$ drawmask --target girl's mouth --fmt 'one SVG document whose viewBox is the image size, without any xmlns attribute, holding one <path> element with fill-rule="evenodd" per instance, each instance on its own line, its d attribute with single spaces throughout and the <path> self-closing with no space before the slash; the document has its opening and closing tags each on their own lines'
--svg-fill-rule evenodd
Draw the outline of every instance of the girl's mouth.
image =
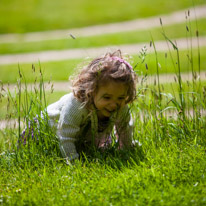
<svg viewBox="0 0 206 206">
<path fill-rule="evenodd" d="M 116 110 L 111 110 L 111 111 L 107 109 L 105 109 L 109 114 L 110 112 L 110 114 L 114 112 Z"/>
</svg>

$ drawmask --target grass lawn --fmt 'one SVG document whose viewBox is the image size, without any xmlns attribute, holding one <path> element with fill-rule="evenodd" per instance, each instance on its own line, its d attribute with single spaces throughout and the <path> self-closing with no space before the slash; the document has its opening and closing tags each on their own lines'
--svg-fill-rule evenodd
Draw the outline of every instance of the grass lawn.
<svg viewBox="0 0 206 206">
<path fill-rule="evenodd" d="M 120 22 L 126 20 L 169 13 L 173 11 L 194 6 L 193 5 L 192 1 L 185 0 L 177 1 L 179 0 L 172 1 L 156 0 L 154 5 L 152 0 L 147 0 L 140 2 L 133 0 L 126 1 L 122 0 L 107 0 L 103 1 L 89 0 L 79 0 L 71 2 L 64 0 L 60 1 L 54 0 L 52 2 L 48 0 L 32 0 L 28 1 L 20 0 L 6 1 L 8 0 L 2 0 L 0 10 L 0 33 L 20 33 L 36 31 L 63 29 L 93 25 L 114 22 Z M 199 5 L 204 3 L 204 0 L 195 0 L 194 5 Z"/>
<path fill-rule="evenodd" d="M 206 201 L 206 180 L 205 175 L 206 171 L 205 138 L 205 116 L 199 113 L 200 109 L 204 109 L 206 104 L 205 89 L 205 82 L 202 82 L 203 89 L 198 94 L 198 90 L 195 86 L 194 95 L 190 95 L 195 118 L 184 116 L 183 113 L 187 107 L 180 101 L 175 98 L 172 99 L 173 110 L 176 110 L 177 118 L 172 116 L 168 117 L 160 114 L 161 109 L 168 109 L 169 104 L 164 104 L 164 100 L 160 98 L 157 86 L 151 86 L 139 93 L 138 99 L 134 104 L 132 108 L 132 113 L 135 118 L 135 122 L 134 139 L 139 141 L 142 145 L 136 145 L 132 150 L 118 150 L 113 147 L 103 152 L 99 151 L 92 153 L 81 154 L 81 158 L 67 165 L 60 155 L 54 133 L 45 126 L 47 121 L 43 121 L 41 133 L 39 135 L 39 129 L 34 129 L 34 134 L 38 134 L 38 141 L 28 140 L 29 144 L 17 147 L 18 129 L 10 129 L 0 130 L 0 170 L 1 174 L 0 179 L 0 201 L 4 205 L 99 205 L 205 205 Z M 39 89 L 33 96 L 31 111 L 25 102 L 32 100 L 21 93 L 22 102 L 19 105 L 19 93 L 13 94 L 13 103 L 10 99 L 10 108 L 16 111 L 12 115 L 18 117 L 19 111 L 23 111 L 22 117 L 29 118 L 41 111 L 44 101 L 39 104 L 42 94 Z M 49 103 L 54 101 L 64 94 L 64 92 L 59 92 L 49 95 Z M 171 85 L 165 84 L 163 92 L 171 92 Z M 174 91 L 178 94 L 178 84 L 173 84 Z M 182 86 L 188 92 L 186 84 Z M 148 93 L 143 91 L 152 91 L 149 96 Z M 167 98 L 168 103 L 172 102 Z M 188 93 L 184 93 L 185 98 Z"/>
<path fill-rule="evenodd" d="M 59 147 L 55 132 L 49 128 L 46 115 L 43 120 L 39 117 L 39 124 L 33 127 L 34 140 L 30 134 L 25 146 L 18 144 L 18 139 L 22 129 L 17 126 L 13 129 L 4 129 L 0 131 L 0 205 L 31 205 L 35 206 L 42 205 L 109 205 L 163 205 L 170 205 L 193 206 L 206 205 L 206 144 L 205 140 L 206 132 L 205 128 L 206 120 L 204 112 L 206 107 L 206 81 L 198 82 L 193 85 L 192 82 L 181 84 L 176 83 L 160 85 L 138 85 L 138 97 L 131 108 L 134 119 L 134 137 L 139 143 L 129 150 L 118 150 L 114 142 L 111 148 L 104 151 L 93 151 L 80 154 L 80 159 L 67 164 L 60 154 Z M 46 0 L 14 1 L 2 0 L 0 11 L 0 33 L 13 32 L 20 32 L 85 26 L 100 23 L 105 23 L 153 15 L 191 6 L 192 2 L 186 0 L 171 2 L 160 0 L 155 1 L 156 6 L 147 6 L 155 4 L 152 0 L 147 0 L 141 3 L 133 0 L 129 1 L 118 0 L 110 1 L 86 1 L 80 0 L 73 2 L 72 7 L 69 1 L 50 1 Z M 42 89 L 42 76 L 39 72 L 39 66 L 43 70 L 45 81 L 67 81 L 68 77 L 77 72 L 76 68 L 84 59 L 73 60 L 35 64 L 36 73 L 30 64 L 23 64 L 19 65 L 23 79 L 30 83 L 40 79 L 40 87 L 38 82 L 32 94 L 16 89 L 16 92 L 7 93 L 0 87 L 0 121 L 5 115 L 9 119 L 18 119 L 25 122 L 41 116 L 46 104 L 51 104 L 67 92 L 44 93 Z M 176 54 L 173 50 L 171 55 L 159 52 L 156 57 L 154 53 L 147 53 L 144 63 L 137 53 L 130 59 L 133 66 L 139 63 L 135 69 L 138 74 L 157 74 L 156 59 L 157 57 L 159 73 L 177 73 L 178 68 Z M 181 72 L 192 72 L 192 61 L 194 71 L 198 71 L 198 52 L 196 48 L 191 51 L 180 51 L 180 60 Z M 2 83 L 16 83 L 19 77 L 18 65 L 0 66 L 0 79 Z M 200 47 L 201 59 L 200 71 L 205 71 L 206 59 L 206 48 Z M 194 111 L 193 116 L 187 115 L 188 108 Z M 164 111 L 172 111 L 172 116 L 164 115 Z M 3 19 L 7 15 L 7 22 Z M 204 3 L 200 0 L 195 3 Z"/>
<path fill-rule="evenodd" d="M 80 59 L 71 60 L 54 62 L 44 62 L 40 64 L 44 74 L 45 81 L 53 80 L 51 81 L 67 81 L 69 76 L 77 72 L 77 68 L 81 68 L 81 66 L 86 64 L 89 60 Z M 143 64 L 140 63 L 141 61 L 137 54 L 132 57 L 131 60 L 135 66 L 138 61 L 139 65 L 135 68 L 138 74 L 156 74 L 156 58 L 154 53 L 148 53 Z M 171 51 L 172 59 L 168 53 L 166 58 L 164 52 L 158 52 L 159 71 L 159 73 L 172 73 L 177 72 L 177 67 L 173 65 L 173 60 L 176 64 L 176 53 Z M 4 83 L 16 83 L 18 76 L 18 65 L 0 65 L 0 80 Z M 191 52 L 183 50 L 185 51 L 180 51 L 180 55 L 181 71 L 184 72 L 191 72 L 191 67 L 189 63 L 188 64 L 188 59 L 187 55 L 191 56 Z M 26 78 L 27 82 L 34 82 L 35 77 L 32 74 L 32 64 L 20 64 L 20 68 L 22 72 Z M 200 47 L 201 61 L 201 70 L 205 70 L 206 60 L 206 50 L 203 46 L 201 49 Z M 198 71 L 198 56 L 197 49 L 193 49 L 192 53 L 193 57 L 194 71 Z M 39 66 L 39 62 L 35 64 L 37 71 Z M 147 64 L 148 69 L 146 69 L 145 64 Z M 11 76 L 7 73 L 12 74 Z"/>
<path fill-rule="evenodd" d="M 8 95 L 3 96 L 5 97 L 0 98 L 0 120 L 5 119 L 6 115 L 7 116 L 7 118 L 9 113 L 13 113 L 14 116 L 16 113 L 16 109 L 12 104 L 8 102 Z M 46 96 L 47 104 L 48 105 L 52 103 L 53 103 L 61 98 L 61 97 L 71 91 L 65 92 L 67 91 L 61 91 L 55 92 L 57 91 L 52 92 L 48 92 L 50 91 L 46 92 Z M 25 93 L 23 91 L 22 93 L 22 102 L 24 101 L 24 97 Z M 16 92 L 11 92 L 11 96 L 14 98 L 16 94 L 14 93 Z M 30 88 L 27 89 L 30 91 Z M 35 99 L 38 100 L 40 99 Z"/>
<path fill-rule="evenodd" d="M 75 40 L 68 36 L 68 39 L 56 40 L 52 40 L 36 42 L 21 42 L 21 40 L 17 43 L 9 43 L 1 44 L 0 49 L 0 54 L 5 54 L 22 53 L 38 51 L 51 50 L 59 50 L 75 48 L 82 48 L 97 47 L 114 45 L 127 44 L 132 44 L 136 43 L 149 42 L 151 39 L 151 34 L 155 41 L 164 40 L 162 33 L 162 28 L 153 29 L 149 29 L 145 31 L 136 31 L 119 33 L 104 35 L 89 37 L 79 37 L 77 36 Z M 173 39 L 178 38 L 185 38 L 185 36 L 191 36 L 189 35 L 195 36 L 196 30 L 196 22 L 193 21 L 189 24 L 188 22 L 187 24 L 191 31 L 191 33 L 186 31 L 186 23 L 176 24 L 177 25 L 164 26 L 164 29 L 167 34 L 169 34 L 169 38 Z M 200 36 L 206 36 L 206 19 L 198 19 L 198 30 Z"/>
<path fill-rule="evenodd" d="M 54 62 L 41 63 L 39 67 L 39 63 L 34 64 L 38 71 L 40 66 L 43 70 L 45 81 L 47 81 L 51 79 L 53 81 L 63 81 L 61 80 L 67 81 L 70 75 L 71 75 L 75 72 L 74 71 L 78 64 L 80 64 L 83 60 L 77 59 L 79 60 L 70 60 L 66 61 Z M 18 65 L 5 65 L 1 67 L 0 71 L 1 81 L 5 83 L 7 82 L 11 83 L 15 83 L 18 78 Z M 21 63 L 20 68 L 22 72 L 26 78 L 28 83 L 30 82 L 34 82 L 35 77 L 32 74 L 32 65 L 30 64 L 22 64 Z M 12 72 L 12 75 L 6 75 L 10 72 Z"/>
<path fill-rule="evenodd" d="M 68 166 L 62 159 L 54 144 L 53 134 L 45 128 L 39 136 L 39 140 L 36 145 L 35 141 L 23 147 L 16 148 L 18 134 L 18 130 L 6 130 L 0 131 L 0 170 L 2 175 L 0 177 L 0 200 L 3 205 L 87 205 L 183 205 L 205 205 L 206 187 L 206 182 L 205 175 L 206 171 L 205 138 L 205 117 L 198 114 L 199 99 L 194 99 L 195 114 L 197 118 L 191 119 L 183 116 L 180 112 L 177 119 L 167 118 L 156 113 L 159 111 L 159 99 L 157 93 L 148 96 L 143 93 L 138 97 L 144 99 L 145 95 L 150 101 L 144 101 L 144 107 L 142 107 L 141 101 L 137 100 L 132 109 L 133 114 L 136 118 L 135 124 L 134 138 L 139 141 L 142 145 L 137 145 L 131 150 L 125 150 L 119 151 L 112 148 L 104 152 L 96 151 L 95 153 L 81 154 L 81 158 Z M 139 115 L 141 111 L 145 111 L 142 122 Z M 63 94 L 64 93 L 56 93 L 53 100 Z M 204 107 L 206 103 L 204 96 L 202 106 Z M 38 105 L 38 98 L 34 104 Z M 176 106 L 176 110 L 180 109 Z M 36 128 L 35 132 L 39 132 Z M 43 135 L 43 143 L 41 137 Z"/>
<path fill-rule="evenodd" d="M 163 84 L 162 83 L 160 87 L 162 95 L 162 103 L 163 109 L 169 106 L 173 106 L 173 104 L 170 100 L 173 98 L 178 100 L 179 102 L 179 84 L 176 82 L 174 82 L 169 84 L 167 83 Z M 144 84 L 142 85 L 139 83 L 137 86 L 138 95 L 137 100 L 138 98 L 138 104 L 142 106 L 140 107 L 146 109 L 145 104 L 145 103 L 149 104 L 151 97 L 154 93 L 158 93 L 158 85 L 151 84 L 151 85 Z M 201 81 L 201 85 L 200 86 L 198 81 L 196 81 L 194 88 L 192 82 L 185 82 L 182 84 L 184 92 L 186 108 L 191 110 L 192 108 L 192 101 L 193 91 L 197 90 L 197 89 L 201 88 L 200 90 L 205 87 L 206 87 L 206 81 Z M 16 115 L 15 109 L 16 108 L 12 106 L 12 104 L 8 102 L 8 95 L 5 95 L 4 97 L 0 99 L 0 120 L 5 119 L 6 115 L 8 117 L 7 113 L 12 113 L 12 115 Z M 49 91 L 46 92 L 46 104 L 48 105 L 53 103 L 59 100 L 63 95 L 67 94 L 72 91 L 71 90 L 65 91 L 56 91 L 54 90 L 53 92 Z M 25 93 L 22 92 L 22 100 L 20 101 L 24 102 L 25 97 Z M 17 94 L 15 92 L 11 92 L 11 96 L 13 97 Z M 202 99 L 201 99 L 198 104 L 202 106 Z M 27 89 L 30 90 L 30 88 Z M 176 112 L 175 110 L 174 113 Z"/>
<path fill-rule="evenodd" d="M 75 162 L 72 166 L 68 166 L 64 163 L 54 158 L 42 159 L 42 157 L 37 161 L 19 164 L 11 161 L 12 156 L 3 155 L 0 161 L 1 169 L 0 183 L 2 187 L 0 188 L 1 195 L 0 199 L 3 205 L 98 205 L 189 205 L 205 205 L 206 188 L 205 171 L 206 167 L 204 147 L 188 140 L 178 143 L 171 139 L 166 142 L 164 141 L 156 147 L 145 139 L 141 149 L 137 150 L 132 154 L 127 156 L 122 155 L 125 159 L 129 158 L 127 163 L 120 155 L 113 156 L 110 154 L 106 159 L 102 158 L 97 158 L 90 162 L 80 161 Z M 142 150 L 142 159 L 139 153 Z M 135 156 L 135 160 L 130 159 Z"/>
</svg>

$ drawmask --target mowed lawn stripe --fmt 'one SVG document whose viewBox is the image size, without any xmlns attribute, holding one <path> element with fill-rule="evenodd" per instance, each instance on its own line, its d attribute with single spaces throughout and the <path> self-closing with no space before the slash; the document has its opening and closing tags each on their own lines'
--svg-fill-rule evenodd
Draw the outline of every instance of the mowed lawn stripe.
<svg viewBox="0 0 206 206">
<path fill-rule="evenodd" d="M 146 30 L 158 27 L 160 26 L 160 17 L 164 25 L 168 25 L 180 23 L 186 21 L 185 12 L 189 10 L 189 17 L 190 21 L 195 20 L 206 17 L 206 5 L 203 5 L 195 7 L 189 8 L 171 13 L 172 14 L 154 16 L 154 17 L 143 18 L 115 23 L 111 23 L 107 24 L 90 26 L 81 28 L 68 29 L 64 30 L 43 31 L 37 32 L 33 32 L 21 34 L 0 34 L 0 43 L 13 43 L 21 41 L 22 42 L 30 42 L 50 40 L 65 39 L 71 34 L 75 36 L 82 37 L 94 36 L 99 35 L 115 33 L 139 30 Z"/>
<path fill-rule="evenodd" d="M 9 55 L 1 55 L 0 58 L 0 65 L 16 64 L 21 63 L 30 63 L 41 62 L 58 61 L 70 59 L 75 59 L 89 57 L 95 57 L 101 55 L 106 52 L 115 50 L 120 49 L 124 52 L 128 53 L 129 54 L 136 54 L 145 46 L 149 49 L 149 53 L 154 51 L 149 42 L 144 43 L 127 45 L 109 46 L 97 48 L 77 49 L 73 49 L 57 51 L 50 51 L 38 52 L 21 54 Z M 198 41 L 197 42 L 197 38 L 191 38 L 190 40 L 186 38 L 177 39 L 174 41 L 179 49 L 187 49 L 189 44 L 188 40 L 189 41 L 192 42 L 193 49 L 194 48 L 198 47 L 198 42 L 199 40 L 199 44 L 203 47 L 206 46 L 206 37 L 199 37 Z M 165 41 L 156 41 L 155 44 L 157 51 L 166 51 L 168 50 L 168 46 L 169 44 L 172 49 L 172 46 Z"/>
</svg>

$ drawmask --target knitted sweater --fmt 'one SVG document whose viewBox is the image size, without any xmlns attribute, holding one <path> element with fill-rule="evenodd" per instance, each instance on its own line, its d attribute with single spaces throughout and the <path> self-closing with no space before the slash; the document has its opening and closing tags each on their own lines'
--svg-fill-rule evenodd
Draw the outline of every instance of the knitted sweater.
<svg viewBox="0 0 206 206">
<path fill-rule="evenodd" d="M 95 109 L 91 112 L 87 109 L 74 97 L 73 93 L 69 93 L 61 98 L 60 100 L 48 106 L 47 109 L 49 120 L 50 125 L 54 128 L 58 137 L 60 144 L 60 148 L 62 155 L 70 160 L 75 159 L 79 157 L 79 155 L 76 150 L 75 143 L 76 143 L 83 138 L 91 141 L 93 137 L 99 139 L 105 136 L 110 134 L 115 126 L 116 131 L 119 137 L 123 144 L 127 145 L 131 143 L 132 133 L 132 127 L 130 119 L 130 115 L 128 106 L 125 106 L 118 111 L 113 113 L 110 118 L 108 126 L 104 130 L 100 132 L 98 130 L 98 120 L 97 115 Z M 87 126 L 88 121 L 91 121 L 91 127 L 85 129 L 86 124 Z"/>
</svg>

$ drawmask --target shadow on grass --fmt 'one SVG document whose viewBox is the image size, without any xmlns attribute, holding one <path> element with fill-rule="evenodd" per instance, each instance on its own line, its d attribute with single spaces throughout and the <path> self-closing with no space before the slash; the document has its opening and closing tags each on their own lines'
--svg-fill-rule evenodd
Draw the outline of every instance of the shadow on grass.
<svg viewBox="0 0 206 206">
<path fill-rule="evenodd" d="M 141 162 L 146 160 L 145 158 L 145 154 L 141 146 L 137 145 L 134 146 L 128 149 L 118 149 L 114 146 L 104 150 L 105 151 L 100 150 L 96 150 L 84 151 L 80 152 L 80 160 L 84 163 L 93 163 L 97 162 L 103 165 L 106 165 L 114 169 L 116 169 L 121 170 L 122 168 L 129 167 L 135 165 L 139 165 L 140 163 Z"/>
</svg>

